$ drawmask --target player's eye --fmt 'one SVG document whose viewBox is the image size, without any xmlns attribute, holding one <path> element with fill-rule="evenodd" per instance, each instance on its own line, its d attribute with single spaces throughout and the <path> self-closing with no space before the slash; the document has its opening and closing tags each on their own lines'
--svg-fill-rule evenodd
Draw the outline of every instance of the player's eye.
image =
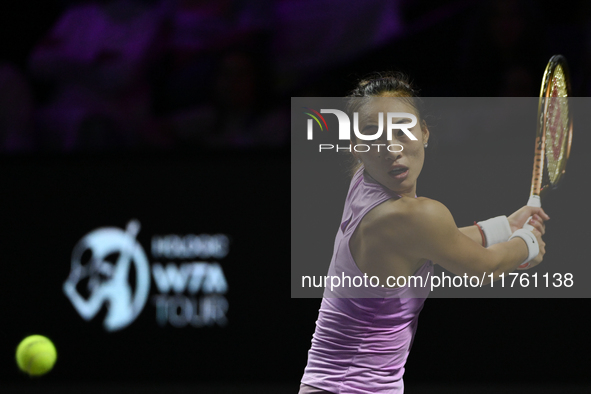
<svg viewBox="0 0 591 394">
<path fill-rule="evenodd" d="M 378 127 L 373 125 L 369 125 L 369 126 L 364 127 L 361 133 L 365 135 L 372 135 L 376 133 L 377 133 Z"/>
</svg>

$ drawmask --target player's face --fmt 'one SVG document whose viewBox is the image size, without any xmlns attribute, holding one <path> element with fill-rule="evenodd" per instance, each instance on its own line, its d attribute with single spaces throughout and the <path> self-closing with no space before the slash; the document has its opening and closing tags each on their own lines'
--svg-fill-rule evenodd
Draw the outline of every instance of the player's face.
<svg viewBox="0 0 591 394">
<path fill-rule="evenodd" d="M 377 133 L 379 126 L 379 117 L 382 117 L 383 127 L 382 134 L 377 140 L 369 141 L 353 140 L 353 144 L 364 144 L 371 148 L 366 152 L 360 152 L 368 148 L 364 146 L 358 146 L 359 152 L 354 153 L 357 158 L 361 159 L 366 170 L 373 179 L 389 189 L 401 195 L 415 197 L 416 191 L 416 182 L 424 164 L 424 145 L 428 140 L 429 132 L 418 123 L 413 127 L 408 129 L 418 140 L 413 140 L 400 129 L 393 129 L 391 139 L 387 139 L 387 112 L 394 112 L 411 113 L 418 117 L 413 107 L 399 98 L 379 97 L 372 100 L 359 109 L 359 132 L 370 135 Z M 394 117 L 391 123 L 410 123 L 412 119 L 401 117 Z"/>
</svg>

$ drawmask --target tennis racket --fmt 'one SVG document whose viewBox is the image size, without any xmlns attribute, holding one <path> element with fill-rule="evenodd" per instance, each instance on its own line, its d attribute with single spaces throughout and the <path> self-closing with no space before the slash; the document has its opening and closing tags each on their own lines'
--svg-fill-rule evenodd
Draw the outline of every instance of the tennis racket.
<svg viewBox="0 0 591 394">
<path fill-rule="evenodd" d="M 571 94 L 569 72 L 565 58 L 561 55 L 555 55 L 549 60 L 544 73 L 539 99 L 534 162 L 530 195 L 527 205 L 534 207 L 541 207 L 541 198 L 548 190 L 556 188 L 558 183 L 564 175 L 571 148 L 573 127 L 571 113 L 568 100 Z M 534 227 L 528 224 L 529 218 L 523 228 L 531 231 Z M 530 263 L 524 263 L 519 268 L 528 268 Z"/>
</svg>

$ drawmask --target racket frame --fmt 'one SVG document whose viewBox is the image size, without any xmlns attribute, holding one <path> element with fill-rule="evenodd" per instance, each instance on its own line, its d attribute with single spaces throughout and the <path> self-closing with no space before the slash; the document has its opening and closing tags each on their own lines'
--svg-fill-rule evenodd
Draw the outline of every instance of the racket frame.
<svg viewBox="0 0 591 394">
<path fill-rule="evenodd" d="M 560 172 L 553 185 L 550 179 L 547 169 L 546 160 L 546 130 L 548 111 L 548 107 L 552 98 L 552 87 L 551 82 L 559 65 L 562 69 L 567 93 L 567 99 L 571 97 L 570 75 L 566 60 L 563 55 L 554 55 L 549 61 L 545 70 L 539 98 L 535 147 L 534 162 L 530 195 L 527 206 L 536 207 L 541 207 L 541 200 L 542 196 L 548 189 L 555 188 L 565 172 L 567 162 L 570 155 L 570 151 L 572 143 L 572 114 L 569 107 L 568 120 L 568 125 L 565 157 L 560 164 Z M 529 224 L 530 216 L 523 228 L 531 231 L 535 228 Z M 520 269 L 525 269 L 529 267 L 531 263 L 527 262 L 519 266 Z"/>
<path fill-rule="evenodd" d="M 560 173 L 554 184 L 550 182 L 546 166 L 546 132 L 545 128 L 547 123 L 548 107 L 552 98 L 550 95 L 552 86 L 550 82 L 554 76 L 558 65 L 562 68 L 566 85 L 567 97 L 571 97 L 571 87 L 569 70 L 565 58 L 561 55 L 554 55 L 549 61 L 546 67 L 543 78 L 543 82 L 541 87 L 538 108 L 538 121 L 536 135 L 534 162 L 530 195 L 530 199 L 541 199 L 542 195 L 550 188 L 555 188 L 565 172 L 566 166 L 570 153 L 572 142 L 572 116 L 569 107 L 569 122 L 568 126 L 565 156 L 560 165 Z M 530 205 L 528 201 L 529 206 L 542 206 L 540 205 Z"/>
</svg>

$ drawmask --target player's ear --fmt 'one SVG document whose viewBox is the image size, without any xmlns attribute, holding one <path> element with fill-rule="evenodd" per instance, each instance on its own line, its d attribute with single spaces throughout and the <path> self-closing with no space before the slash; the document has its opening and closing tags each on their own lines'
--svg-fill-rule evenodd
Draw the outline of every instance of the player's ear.
<svg viewBox="0 0 591 394">
<path fill-rule="evenodd" d="M 423 119 L 421 123 L 421 128 L 423 136 L 423 143 L 427 143 L 430 135 L 429 130 L 425 121 Z"/>
</svg>

